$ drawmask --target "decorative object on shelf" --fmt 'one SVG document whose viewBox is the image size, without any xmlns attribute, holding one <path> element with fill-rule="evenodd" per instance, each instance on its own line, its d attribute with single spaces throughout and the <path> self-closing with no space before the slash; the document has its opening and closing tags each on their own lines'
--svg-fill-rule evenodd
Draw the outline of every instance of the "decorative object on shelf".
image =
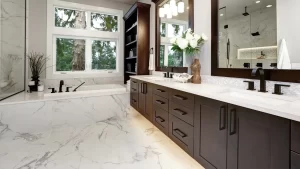
<svg viewBox="0 0 300 169">
<path fill-rule="evenodd" d="M 48 59 L 45 55 L 41 53 L 32 52 L 28 54 L 27 55 L 29 61 L 29 65 L 32 75 L 32 80 L 29 85 L 30 89 L 30 91 L 38 91 L 39 80 L 41 73 L 45 71 L 46 69 L 46 67 L 45 66 Z M 34 81 L 34 86 L 33 84 Z"/>
<path fill-rule="evenodd" d="M 191 64 L 192 76 L 193 74 L 192 82 L 195 83 L 199 84 L 201 83 L 201 79 L 200 72 L 201 67 L 199 59 L 195 56 L 199 53 L 200 53 L 201 48 L 203 45 L 208 39 L 208 38 L 203 32 L 201 36 L 195 33 L 194 34 L 190 28 L 183 33 L 182 37 L 176 37 L 171 39 L 172 47 L 172 49 L 171 50 L 175 52 L 184 52 L 186 55 L 194 58 L 194 61 L 192 65 Z"/>
<path fill-rule="evenodd" d="M 189 79 L 193 78 L 191 77 L 193 76 L 186 73 L 182 73 L 184 74 L 174 74 L 173 77 L 174 80 L 182 83 L 187 83 Z"/>
<path fill-rule="evenodd" d="M 184 13 L 184 8 L 185 6 L 183 1 L 181 0 L 176 5 L 176 0 L 172 0 L 168 1 L 163 5 L 159 8 L 159 16 L 162 18 L 166 16 L 166 17 L 170 19 L 171 18 L 174 16 L 176 16 L 180 13 Z"/>
<path fill-rule="evenodd" d="M 44 85 L 40 84 L 38 86 L 38 92 L 43 92 L 44 90 Z"/>
</svg>

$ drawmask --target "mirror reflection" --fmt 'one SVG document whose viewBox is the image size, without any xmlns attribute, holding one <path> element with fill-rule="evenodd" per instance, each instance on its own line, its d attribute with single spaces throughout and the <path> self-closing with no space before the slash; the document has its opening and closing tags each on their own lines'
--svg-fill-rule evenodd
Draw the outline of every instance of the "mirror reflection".
<svg viewBox="0 0 300 169">
<path fill-rule="evenodd" d="M 172 46 L 171 42 L 170 44 L 170 39 L 176 36 L 180 36 L 182 35 L 184 31 L 188 29 L 189 12 L 188 5 L 189 7 L 188 0 L 167 0 L 159 4 L 160 28 L 160 66 L 163 67 L 169 66 L 170 67 L 183 67 L 186 65 L 185 62 L 185 54 L 182 52 L 175 52 L 171 50 Z"/>
<path fill-rule="evenodd" d="M 277 28 L 277 7 L 276 0 L 219 0 L 219 68 L 244 68 L 249 69 L 257 67 L 261 67 L 265 69 L 275 69 L 279 68 L 278 61 Z"/>
</svg>

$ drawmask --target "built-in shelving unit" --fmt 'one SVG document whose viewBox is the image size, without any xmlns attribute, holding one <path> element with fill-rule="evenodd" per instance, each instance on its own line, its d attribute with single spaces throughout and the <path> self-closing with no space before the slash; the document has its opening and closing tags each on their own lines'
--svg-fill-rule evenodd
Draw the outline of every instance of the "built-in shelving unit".
<svg viewBox="0 0 300 169">
<path fill-rule="evenodd" d="M 125 22 L 125 28 L 124 33 L 125 37 L 124 48 L 124 85 L 129 80 L 131 75 L 148 75 L 149 73 L 148 66 L 149 68 L 150 42 L 150 26 L 149 28 L 150 20 L 150 9 L 151 5 L 139 2 L 136 2 L 129 10 L 124 16 L 123 18 Z"/>
</svg>

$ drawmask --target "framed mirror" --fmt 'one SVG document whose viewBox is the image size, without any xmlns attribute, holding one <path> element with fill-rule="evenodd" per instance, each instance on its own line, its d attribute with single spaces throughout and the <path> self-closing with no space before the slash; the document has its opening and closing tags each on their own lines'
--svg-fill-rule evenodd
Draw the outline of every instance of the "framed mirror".
<svg viewBox="0 0 300 169">
<path fill-rule="evenodd" d="M 194 0 L 153 0 L 154 3 L 156 3 L 156 48 L 155 52 L 156 60 L 156 71 L 162 71 L 168 67 L 168 70 L 172 69 L 173 72 L 187 72 L 186 56 L 183 52 L 181 53 L 175 52 L 171 50 L 172 46 L 170 42 L 170 39 L 176 36 L 180 36 L 183 32 L 189 28 L 194 28 Z M 175 5 L 175 8 L 178 10 L 173 10 Z"/>
<path fill-rule="evenodd" d="M 300 36 L 295 32 L 300 29 L 299 19 L 292 17 L 296 14 L 300 4 L 297 0 L 281 1 L 283 0 L 211 0 L 212 10 L 212 60 L 212 75 L 217 76 L 221 76 L 245 78 L 252 78 L 251 73 L 252 69 L 259 67 L 265 69 L 267 80 L 295 82 L 300 82 L 300 58 L 298 55 L 298 48 L 294 45 L 300 42 Z"/>
</svg>

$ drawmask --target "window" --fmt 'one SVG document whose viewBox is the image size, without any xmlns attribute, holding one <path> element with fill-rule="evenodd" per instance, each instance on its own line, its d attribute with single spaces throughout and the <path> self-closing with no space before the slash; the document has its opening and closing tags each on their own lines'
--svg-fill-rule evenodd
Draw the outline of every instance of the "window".
<svg viewBox="0 0 300 169">
<path fill-rule="evenodd" d="M 123 48 L 123 35 L 120 30 L 123 28 L 123 23 L 121 19 L 123 15 L 123 12 L 119 10 L 91 6 L 55 0 L 47 0 L 48 6 L 47 24 L 48 22 L 47 50 L 48 56 L 52 56 L 46 66 L 51 68 L 47 70 L 47 78 L 68 78 L 94 76 L 100 77 L 103 76 L 122 76 L 123 72 L 123 59 L 120 54 Z"/>
<path fill-rule="evenodd" d="M 182 67 L 185 65 L 185 54 L 182 52 L 175 52 L 171 50 L 172 46 L 170 42 L 171 38 L 178 36 L 182 36 L 183 32 L 188 28 L 188 23 L 185 21 L 178 20 L 172 19 L 162 19 L 160 31 L 161 37 L 160 56 L 160 65 L 163 66 Z"/>
</svg>

